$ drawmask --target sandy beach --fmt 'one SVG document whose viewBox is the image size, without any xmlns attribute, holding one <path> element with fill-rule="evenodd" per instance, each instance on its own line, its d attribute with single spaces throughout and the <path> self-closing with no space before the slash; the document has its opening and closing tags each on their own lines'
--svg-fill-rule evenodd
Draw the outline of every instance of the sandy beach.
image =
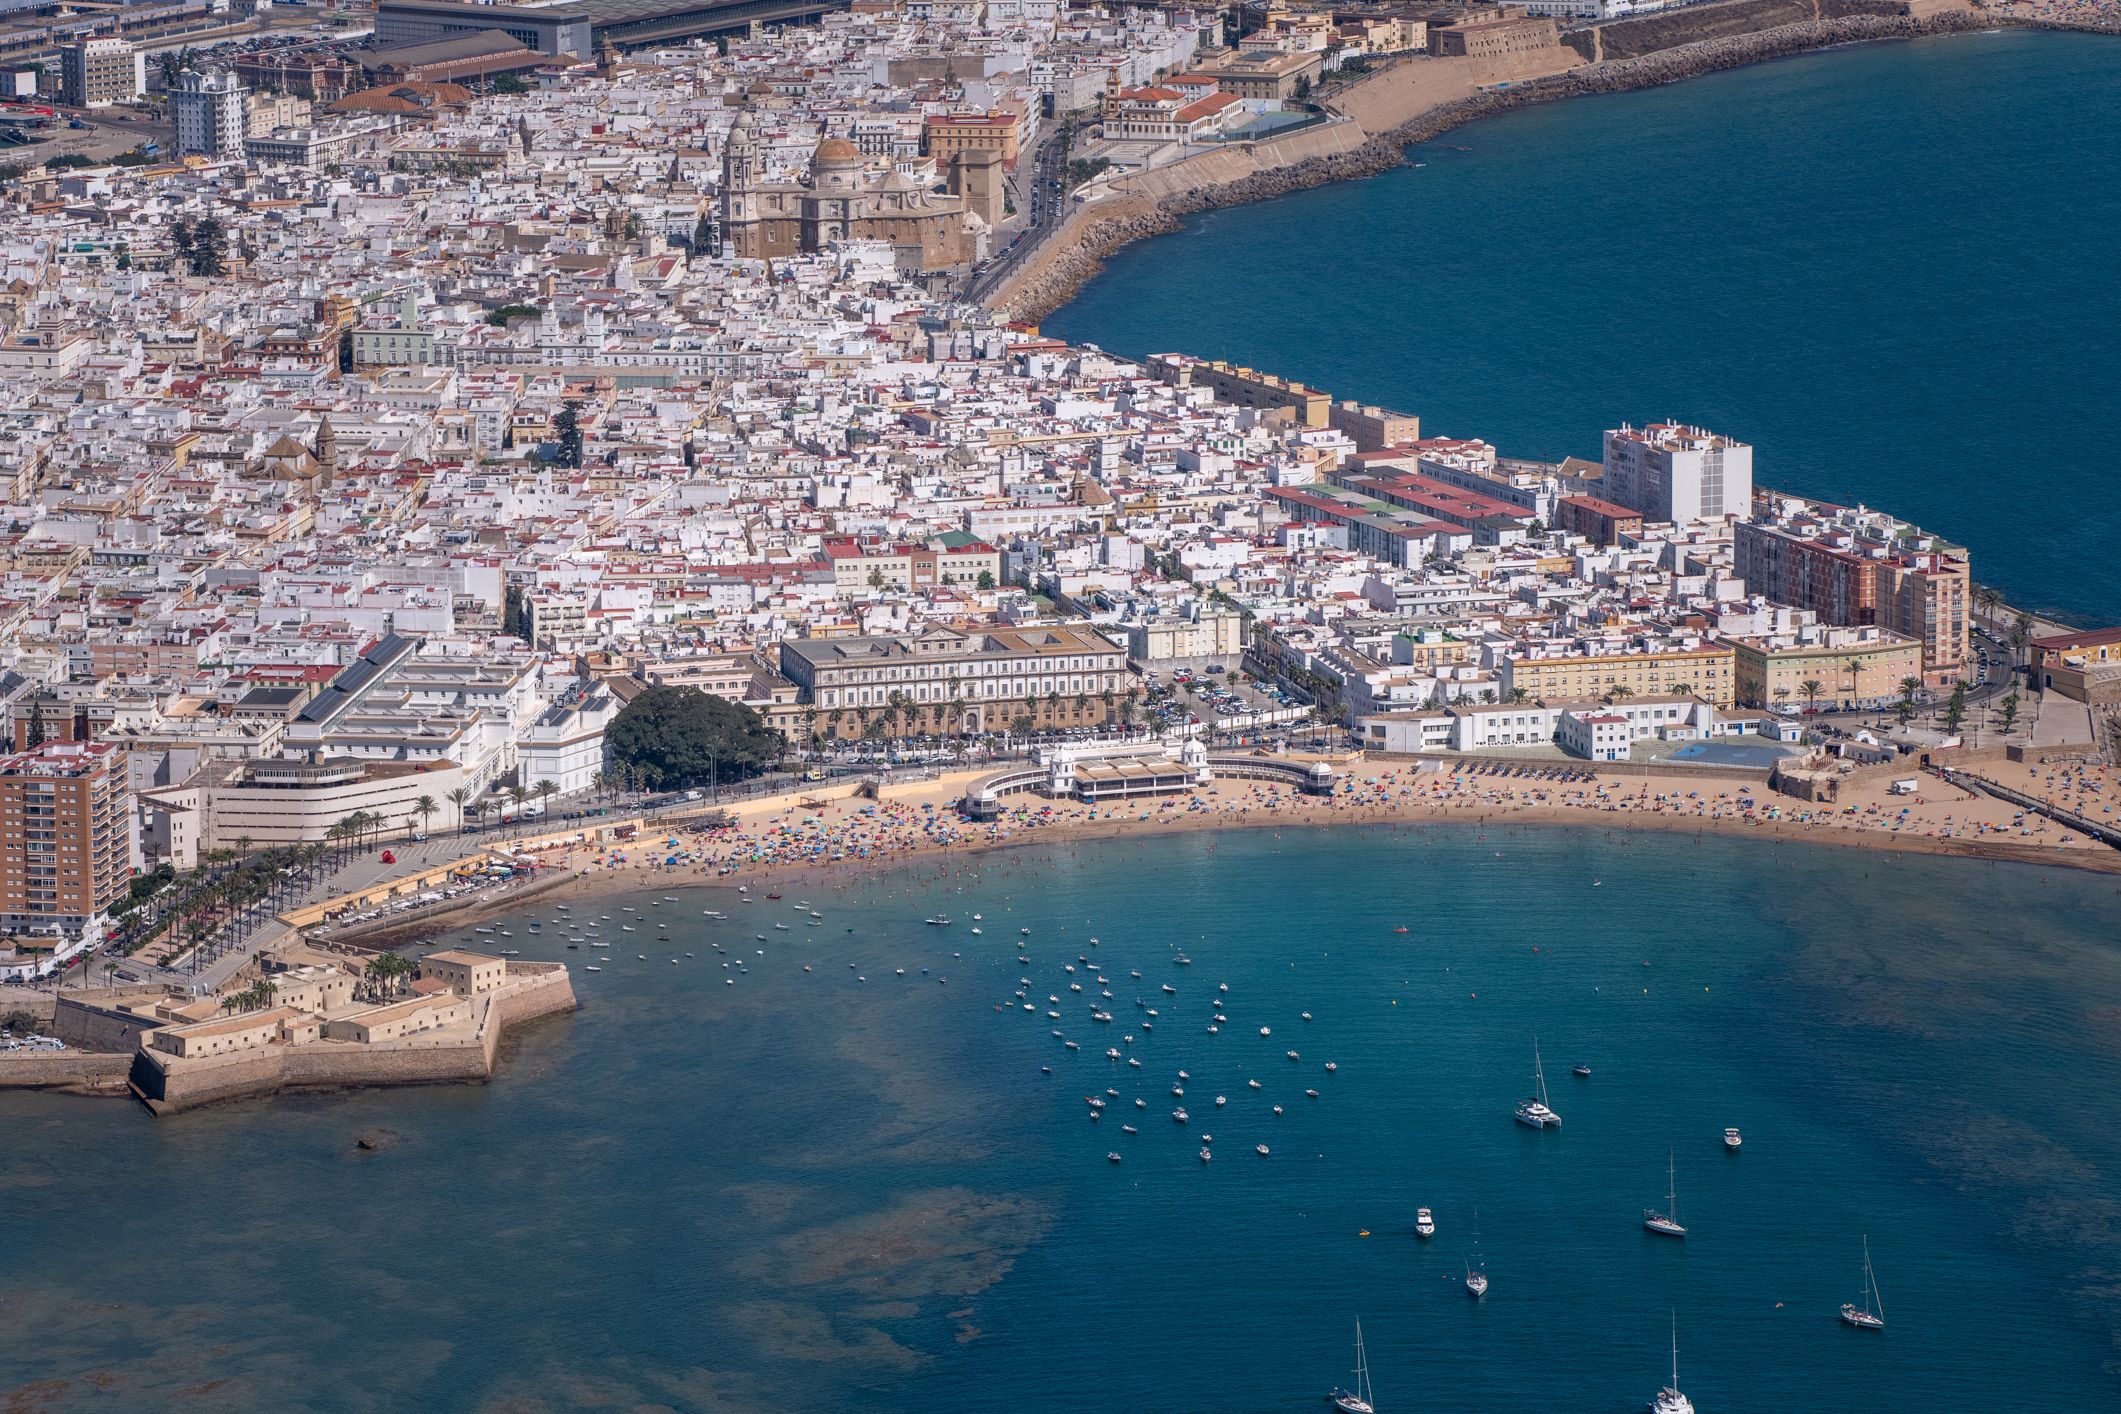
<svg viewBox="0 0 2121 1414">
<path fill-rule="evenodd" d="M 2121 872 L 2121 850 L 1986 795 L 1971 795 L 1928 775 L 1915 795 L 1892 795 L 1887 779 L 1855 788 L 1834 805 L 1812 805 L 1714 775 L 1646 779 L 1571 767 L 1590 779 L 1560 781 L 1501 776 L 1456 763 L 1440 772 L 1420 772 L 1412 761 L 1357 761 L 1330 799 L 1306 797 L 1285 786 L 1245 780 L 1221 780 L 1186 796 L 1101 807 L 1028 795 L 1007 798 L 1008 812 L 993 822 L 968 822 L 954 806 L 977 771 L 886 789 L 881 801 L 849 796 L 807 806 L 783 796 L 731 807 L 724 828 L 705 830 L 671 822 L 620 845 L 554 847 L 541 853 L 551 873 L 529 885 L 501 889 L 442 920 L 413 918 L 359 940 L 362 946 L 400 943 L 522 910 L 532 897 L 544 905 L 636 890 L 707 885 L 753 888 L 844 886 L 877 869 L 965 859 L 994 850 L 1066 847 L 1085 842 L 1184 831 L 1360 825 L 1449 825 L 1499 829 L 1519 826 L 1725 835 Z M 2104 767 L 1998 762 L 1983 765 L 1993 780 L 2095 819 L 2115 819 L 2121 787 Z"/>
</svg>

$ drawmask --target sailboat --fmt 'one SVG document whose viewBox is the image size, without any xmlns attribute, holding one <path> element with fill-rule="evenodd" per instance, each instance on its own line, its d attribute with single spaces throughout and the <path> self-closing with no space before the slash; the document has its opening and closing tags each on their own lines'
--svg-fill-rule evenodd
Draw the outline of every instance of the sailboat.
<svg viewBox="0 0 2121 1414">
<path fill-rule="evenodd" d="M 1485 1264 L 1479 1248 L 1478 1217 L 1476 1208 L 1474 1220 L 1474 1249 L 1466 1264 L 1465 1286 L 1471 1296 L 1477 1299 L 1484 1297 L 1490 1281 L 1485 1271 Z"/>
<path fill-rule="evenodd" d="M 1374 1414 L 1373 1398 L 1359 1319 L 1356 1324 L 1356 1363 L 1354 1369 L 1354 1381 L 1352 1389 L 1337 1388 L 1326 1396 L 1327 1403 L 1341 1414 Z"/>
<path fill-rule="evenodd" d="M 1851 1327 L 1867 1330 L 1883 1330 L 1885 1325 L 1882 1309 L 1882 1297 L 1878 1290 L 1873 1267 L 1868 1255 L 1867 1234 L 1864 1240 L 1864 1282 L 1861 1308 L 1852 1303 L 1844 1303 L 1840 1309 L 1840 1318 Z"/>
<path fill-rule="evenodd" d="M 1535 1037 L 1535 1092 L 1516 1107 L 1513 1117 L 1520 1123 L 1536 1129 L 1561 1126 L 1561 1119 L 1549 1106 L 1537 1042 Z"/>
<path fill-rule="evenodd" d="M 1694 1414 L 1694 1407 L 1689 1398 L 1682 1393 L 1678 1387 L 1676 1348 L 1676 1312 L 1672 1318 L 1672 1383 L 1660 1390 L 1650 1403 L 1651 1414 Z"/>
<path fill-rule="evenodd" d="M 1672 1237 L 1683 1238 L 1687 1235 L 1687 1229 L 1676 1219 L 1676 1194 L 1675 1161 L 1668 1150 L 1668 1190 L 1666 1210 L 1643 1209 L 1643 1225 L 1648 1231 Z"/>
</svg>

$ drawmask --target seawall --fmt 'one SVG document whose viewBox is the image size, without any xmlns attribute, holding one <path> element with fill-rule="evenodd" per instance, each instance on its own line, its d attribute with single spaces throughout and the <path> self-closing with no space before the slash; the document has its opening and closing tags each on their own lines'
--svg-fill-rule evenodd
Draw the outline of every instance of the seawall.
<svg viewBox="0 0 2121 1414">
<path fill-rule="evenodd" d="M 125 1095 L 132 1057 L 127 1054 L 68 1050 L 55 1054 L 0 1054 L 0 1088 L 55 1089 L 87 1094 Z"/>
<path fill-rule="evenodd" d="M 1324 101 L 1338 120 L 1275 139 L 1238 144 L 1109 183 L 1110 195 L 1079 207 L 1063 226 L 986 297 L 989 305 L 1009 318 L 1034 322 L 1066 303 L 1114 251 L 1135 240 L 1175 231 L 1186 213 L 1273 198 L 1303 189 L 1379 174 L 1404 162 L 1404 148 L 1476 119 L 1563 98 L 1634 90 L 1844 44 L 1968 32 L 2028 22 L 1973 9 L 1959 0 L 1724 0 L 1573 32 L 1554 50 L 1514 58 L 1507 67 L 1464 60 L 1410 59 L 1350 85 Z M 1589 62 L 1584 51 L 1608 56 Z"/>
<path fill-rule="evenodd" d="M 297 1047 L 274 1045 L 256 1051 L 192 1062 L 177 1062 L 145 1049 L 131 1057 L 130 1086 L 156 1115 L 287 1090 L 448 1083 L 479 1083 L 491 1079 L 500 1041 L 506 1029 L 579 1007 L 566 968 L 551 964 L 524 964 L 538 970 L 508 983 L 502 990 L 477 999 L 472 1033 L 437 1038 L 417 1037 L 368 1045 L 325 1041 Z"/>
</svg>

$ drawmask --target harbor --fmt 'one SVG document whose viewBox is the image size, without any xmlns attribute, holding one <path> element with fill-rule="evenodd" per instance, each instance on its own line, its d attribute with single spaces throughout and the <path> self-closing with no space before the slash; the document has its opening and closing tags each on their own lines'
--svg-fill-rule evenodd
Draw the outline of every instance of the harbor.
<svg viewBox="0 0 2121 1414">
<path fill-rule="evenodd" d="M 1359 1317 L 1378 1408 L 1641 1407 L 1670 1376 L 1670 1310 L 1679 1308 L 1680 1388 L 1703 1411 L 1842 1403 L 1944 1407 L 2018 1393 L 2097 1404 L 2109 1311 L 2087 1279 L 2110 1256 L 2093 1233 L 2113 1137 L 2071 1116 L 2063 1096 L 2110 1082 L 2111 1058 L 2074 1049 L 2085 1017 L 2121 1003 L 2121 973 L 2084 930 L 2117 906 L 2105 876 L 1724 839 L 1454 824 L 1189 833 L 924 861 L 802 887 L 651 883 L 563 909 L 553 902 L 444 936 L 570 965 L 583 1010 L 524 1032 L 489 1086 L 338 1092 L 218 1107 L 153 1123 L 176 1143 L 151 1184 L 182 1233 L 213 1233 L 221 1195 L 298 1182 L 336 1214 L 350 1251 L 387 1251 L 406 1214 L 354 1201 L 382 1187 L 419 1191 L 442 1266 L 375 1279 L 297 1257 L 284 1214 L 223 1216 L 236 1257 L 189 1235 L 141 1255 L 119 1283 L 109 1233 L 0 1215 L 0 1235 L 37 1270 L 65 1242 L 79 1299 L 123 1302 L 126 1322 L 80 1329 L 49 1353 L 13 1337 L 0 1350 L 30 1380 L 65 1364 L 150 1399 L 210 1376 L 190 1352 L 247 1331 L 250 1353 L 221 1398 L 231 1409 L 301 1404 L 318 1317 L 258 1329 L 245 1310 L 333 1301 L 336 1357 L 374 1361 L 381 1398 L 465 1406 L 590 1380 L 629 1399 L 789 1400 L 880 1410 L 1009 1408 L 1020 1389 L 1081 1390 L 1060 1407 L 1199 1402 L 1185 1352 L 1217 1349 L 1221 1380 L 1262 1408 L 1312 1408 L 1347 1375 Z M 0 1095 L 0 1123 L 63 1122 L 86 1144 L 73 1178 L 118 1203 L 143 1200 L 151 1175 L 115 1168 L 138 1110 L 59 1096 Z M 434 1314 L 471 1306 L 502 1336 L 474 1360 L 384 1359 L 417 1348 Z M 1861 1301 L 1866 1237 L 1891 1325 L 1884 1337 L 1842 1324 L 1840 1306 Z M 1535 1035 L 1561 1129 L 1537 1132 L 1511 1120 L 1531 1081 Z M 183 1269 L 206 1307 L 174 1334 L 181 1312 L 157 1279 Z M 1642 1230 L 1675 1186 L 1685 1242 Z M 22 1309 L 51 1310 L 51 1287 L 31 1280 Z M 13 1158 L 0 1171 L 19 1193 L 37 1172 Z M 1080 1350 L 1103 1350 L 1095 1380 L 1080 1381 Z M 1464 1287 L 1472 1263 L 1491 1281 L 1479 1302 Z M 497 1200 L 525 1215 L 491 1235 Z"/>
</svg>

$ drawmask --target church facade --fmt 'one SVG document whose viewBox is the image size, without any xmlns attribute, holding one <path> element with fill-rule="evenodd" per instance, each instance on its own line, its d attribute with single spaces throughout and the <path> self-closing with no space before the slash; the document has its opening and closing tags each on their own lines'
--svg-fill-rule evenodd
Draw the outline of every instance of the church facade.
<svg viewBox="0 0 2121 1414">
<path fill-rule="evenodd" d="M 719 216 L 723 251 L 744 258 L 771 258 L 815 252 L 840 239 L 884 240 L 896 247 L 900 268 L 929 272 L 977 260 L 985 225 L 961 197 L 929 191 L 892 167 L 876 166 L 845 138 L 827 138 L 816 147 L 807 181 L 767 180 L 750 113 L 741 114 L 726 140 Z"/>
</svg>

